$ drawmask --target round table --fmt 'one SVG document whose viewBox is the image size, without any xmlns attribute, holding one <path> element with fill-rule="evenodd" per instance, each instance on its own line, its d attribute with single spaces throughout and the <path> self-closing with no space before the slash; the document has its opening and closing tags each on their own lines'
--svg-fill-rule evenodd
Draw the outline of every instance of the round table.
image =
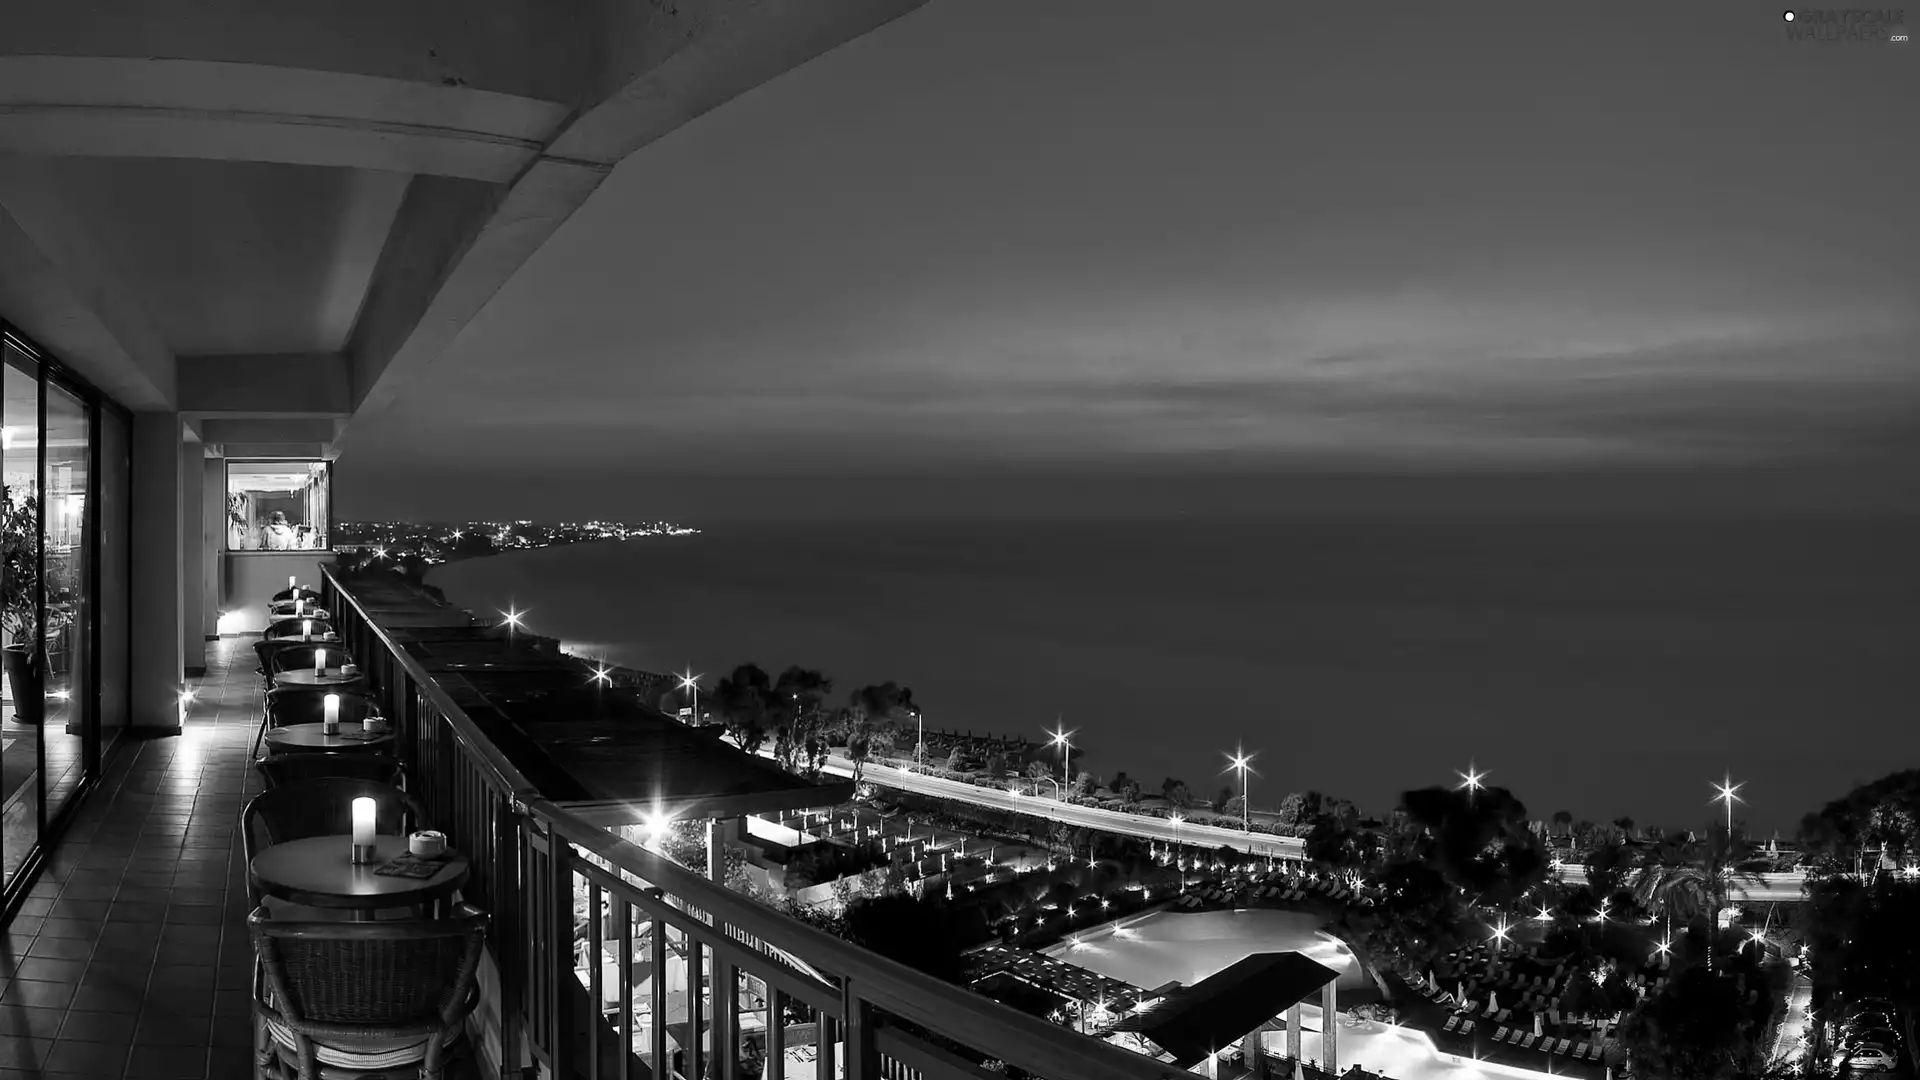
<svg viewBox="0 0 1920 1080">
<path fill-rule="evenodd" d="M 364 672 L 357 671 L 347 675 L 337 668 L 327 668 L 325 674 L 316 674 L 312 668 L 296 668 L 275 673 L 274 682 L 278 686 L 311 687 L 309 688 L 346 686 L 363 682 L 366 677 Z"/>
<path fill-rule="evenodd" d="M 282 635 L 267 635 L 264 641 L 291 644 L 313 644 L 327 646 L 339 645 L 338 636 L 330 632 L 322 634 L 314 634 L 309 637 L 298 634 Z"/>
<path fill-rule="evenodd" d="M 302 905 L 370 913 L 378 909 L 416 905 L 446 897 L 463 884 L 471 872 L 468 856 L 450 850 L 439 872 L 425 879 L 377 875 L 376 869 L 409 850 L 406 836 L 376 836 L 374 861 L 358 865 L 351 863 L 351 835 L 330 835 L 275 843 L 250 860 L 250 879 L 262 893 Z"/>
<path fill-rule="evenodd" d="M 331 735 L 324 734 L 324 723 L 310 722 L 270 728 L 265 732 L 265 743 L 277 749 L 298 752 L 334 752 L 384 749 L 394 741 L 395 735 L 390 725 L 385 731 L 372 735 L 365 734 L 362 724 L 342 722 L 342 733 Z"/>
</svg>

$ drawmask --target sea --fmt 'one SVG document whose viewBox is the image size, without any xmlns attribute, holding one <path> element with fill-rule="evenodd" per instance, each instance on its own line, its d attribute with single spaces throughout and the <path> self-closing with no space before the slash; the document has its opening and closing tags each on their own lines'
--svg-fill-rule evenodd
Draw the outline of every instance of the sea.
<svg viewBox="0 0 1920 1080">
<path fill-rule="evenodd" d="M 1755 834 L 1791 836 L 1802 815 L 1879 775 L 1920 764 L 1911 716 L 1920 682 L 1920 524 L 1910 521 L 1249 522 L 1190 518 L 1150 520 L 724 524 L 696 534 L 533 550 L 439 567 L 430 580 L 477 614 L 519 605 L 534 631 L 562 639 L 570 650 L 651 671 L 698 671 L 711 681 L 741 663 L 819 668 L 835 680 L 836 694 L 888 679 L 911 687 L 931 727 L 1041 736 L 1058 723 L 1073 731 L 1073 765 L 1107 777 L 1123 769 L 1152 790 L 1173 776 L 1206 798 L 1230 784 L 1228 751 L 1254 751 L 1253 805 L 1276 806 L 1290 791 L 1317 790 L 1384 812 L 1409 788 L 1453 783 L 1472 765 L 1544 818 L 1565 809 L 1579 819 L 1702 828 L 1724 811 L 1709 801 L 1724 775 L 1741 784 L 1738 816 Z"/>
</svg>

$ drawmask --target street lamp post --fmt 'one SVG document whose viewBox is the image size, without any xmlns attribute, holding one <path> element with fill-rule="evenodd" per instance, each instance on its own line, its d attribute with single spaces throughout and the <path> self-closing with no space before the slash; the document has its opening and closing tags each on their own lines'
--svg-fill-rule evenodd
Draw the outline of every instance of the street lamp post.
<svg viewBox="0 0 1920 1080">
<path fill-rule="evenodd" d="M 1245 753 L 1242 747 L 1237 746 L 1236 751 L 1229 756 L 1230 763 L 1227 769 L 1238 771 L 1242 782 L 1241 798 L 1243 831 L 1250 833 L 1249 786 L 1249 778 L 1253 771 L 1250 767 L 1250 762 L 1255 755 Z"/>
<path fill-rule="evenodd" d="M 1736 784 L 1731 782 L 1730 770 L 1721 784 L 1713 785 L 1717 794 L 1709 802 L 1724 802 L 1726 809 L 1726 827 L 1730 844 L 1733 837 L 1733 812 L 1735 802 L 1745 802 L 1736 793 L 1745 783 Z"/>
<path fill-rule="evenodd" d="M 917 739 L 913 762 L 916 771 L 920 771 L 924 752 L 924 711 L 916 708 L 915 712 L 917 725 Z"/>
<path fill-rule="evenodd" d="M 1070 754 L 1071 750 L 1070 737 L 1074 732 L 1065 730 L 1057 718 L 1056 725 L 1056 730 L 1050 733 L 1051 737 L 1050 745 L 1056 745 L 1062 748 L 1063 772 L 1063 789 L 1070 788 L 1072 781 L 1072 777 L 1070 769 Z"/>
<path fill-rule="evenodd" d="M 701 676 L 691 673 L 689 666 L 688 671 L 681 674 L 680 689 L 691 691 L 691 707 L 692 711 L 691 724 L 697 727 L 700 721 L 700 716 L 698 710 L 698 680 Z"/>
<path fill-rule="evenodd" d="M 516 633 L 520 626 L 521 619 L 528 612 L 521 610 L 517 610 L 511 603 L 509 609 L 501 613 L 509 630 L 509 643 L 510 649 L 514 647 Z"/>
</svg>

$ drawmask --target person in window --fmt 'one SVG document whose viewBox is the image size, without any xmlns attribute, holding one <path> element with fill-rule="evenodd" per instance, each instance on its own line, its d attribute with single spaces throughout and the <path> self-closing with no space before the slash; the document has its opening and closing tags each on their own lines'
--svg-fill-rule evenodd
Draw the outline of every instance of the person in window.
<svg viewBox="0 0 1920 1080">
<path fill-rule="evenodd" d="M 262 529 L 263 547 L 267 550 L 294 550 L 297 535 L 282 511 L 273 511 L 268 524 Z"/>
</svg>

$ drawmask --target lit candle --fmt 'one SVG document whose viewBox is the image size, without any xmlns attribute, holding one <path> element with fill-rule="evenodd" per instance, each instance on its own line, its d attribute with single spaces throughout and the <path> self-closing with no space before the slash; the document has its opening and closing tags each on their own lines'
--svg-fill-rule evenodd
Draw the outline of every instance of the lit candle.
<svg viewBox="0 0 1920 1080">
<path fill-rule="evenodd" d="M 295 612 L 296 616 L 304 614 L 304 598 L 295 597 Z"/>
<path fill-rule="evenodd" d="M 316 676 L 323 676 L 325 672 L 326 650 L 324 648 L 316 650 L 315 658 L 315 667 L 314 671 Z"/>
<path fill-rule="evenodd" d="M 339 730 L 339 716 L 340 700 L 338 694 L 326 694 L 323 700 L 323 732 L 328 735 L 337 734 Z"/>
<path fill-rule="evenodd" d="M 297 577 L 291 574 L 288 580 L 288 589 L 291 591 L 296 590 L 297 586 Z"/>
<path fill-rule="evenodd" d="M 377 733 L 378 727 L 383 721 L 378 717 L 373 715 L 369 715 L 363 718 L 363 728 L 366 733 L 371 734 Z"/>
<path fill-rule="evenodd" d="M 302 624 L 303 634 L 303 640 L 310 641 L 312 632 L 312 620 L 303 620 Z"/>
<path fill-rule="evenodd" d="M 352 800 L 352 842 L 355 847 L 370 846 L 374 843 L 376 830 L 376 800 L 370 797 L 359 797 Z"/>
</svg>

